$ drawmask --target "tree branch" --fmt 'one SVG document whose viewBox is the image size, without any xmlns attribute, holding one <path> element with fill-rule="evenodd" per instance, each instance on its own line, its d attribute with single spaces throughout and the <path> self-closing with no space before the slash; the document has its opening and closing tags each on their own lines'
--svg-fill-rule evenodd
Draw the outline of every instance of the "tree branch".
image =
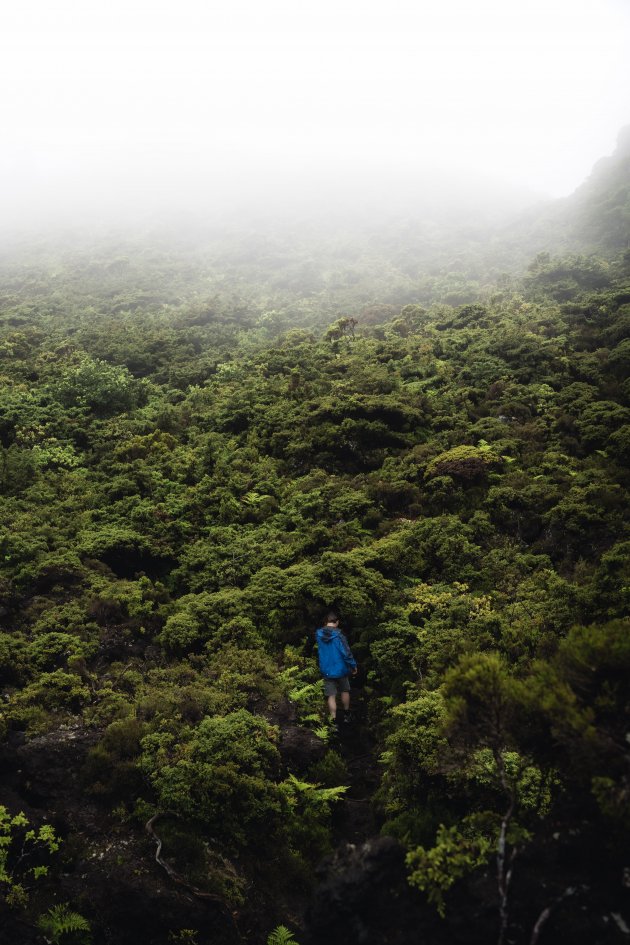
<svg viewBox="0 0 630 945">
<path fill-rule="evenodd" d="M 579 886 L 575 887 L 567 887 L 562 894 L 541 912 L 533 928 L 530 940 L 530 945 L 537 945 L 542 928 L 552 913 L 554 909 L 566 899 L 571 897 L 582 891 L 586 890 L 586 886 Z"/>
</svg>

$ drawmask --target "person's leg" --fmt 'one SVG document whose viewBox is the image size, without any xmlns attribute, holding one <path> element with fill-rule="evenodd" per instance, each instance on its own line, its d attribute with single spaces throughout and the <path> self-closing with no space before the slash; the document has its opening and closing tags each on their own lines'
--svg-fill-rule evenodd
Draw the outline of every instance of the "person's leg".
<svg viewBox="0 0 630 945">
<path fill-rule="evenodd" d="M 326 698 L 330 716 L 333 722 L 335 720 L 337 712 L 337 704 L 336 700 L 337 694 L 337 687 L 336 680 L 326 679 L 323 680 L 324 687 L 324 691 Z"/>
<path fill-rule="evenodd" d="M 342 706 L 341 719 L 342 723 L 348 723 L 350 720 L 350 683 L 348 677 L 343 677 L 339 682 L 339 686 Z"/>
</svg>

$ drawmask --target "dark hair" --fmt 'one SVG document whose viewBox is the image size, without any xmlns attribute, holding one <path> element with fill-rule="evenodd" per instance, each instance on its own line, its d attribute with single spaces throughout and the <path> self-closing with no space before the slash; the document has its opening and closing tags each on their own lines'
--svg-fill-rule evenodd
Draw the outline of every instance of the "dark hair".
<svg viewBox="0 0 630 945">
<path fill-rule="evenodd" d="M 339 622 L 339 618 L 337 614 L 333 611 L 329 611 L 327 615 L 327 623 L 337 623 Z"/>
</svg>

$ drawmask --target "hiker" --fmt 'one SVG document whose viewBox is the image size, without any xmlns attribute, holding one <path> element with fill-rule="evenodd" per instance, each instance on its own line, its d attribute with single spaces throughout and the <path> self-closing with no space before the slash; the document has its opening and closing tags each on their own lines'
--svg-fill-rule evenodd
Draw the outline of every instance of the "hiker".
<svg viewBox="0 0 630 945">
<path fill-rule="evenodd" d="M 328 612 L 326 626 L 316 630 L 319 665 L 324 681 L 324 687 L 331 719 L 333 722 L 337 721 L 337 694 L 341 695 L 342 714 L 338 721 L 346 725 L 350 720 L 350 684 L 349 675 L 357 675 L 357 665 L 345 636 L 338 628 L 340 618 L 333 612 Z"/>
</svg>

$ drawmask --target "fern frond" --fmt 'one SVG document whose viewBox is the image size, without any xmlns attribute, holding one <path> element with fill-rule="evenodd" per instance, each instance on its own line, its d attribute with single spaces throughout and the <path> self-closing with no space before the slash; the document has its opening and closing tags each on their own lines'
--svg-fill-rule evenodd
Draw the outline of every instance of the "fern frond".
<svg viewBox="0 0 630 945">
<path fill-rule="evenodd" d="M 267 941 L 267 945 L 298 945 L 297 941 L 287 927 L 280 925 L 269 934 Z"/>
<path fill-rule="evenodd" d="M 287 778 L 282 784 L 288 792 L 296 796 L 301 796 L 305 802 L 315 807 L 329 804 L 340 800 L 348 789 L 347 785 L 327 788 L 321 787 L 317 784 L 298 779 L 291 773 Z"/>
<path fill-rule="evenodd" d="M 55 905 L 45 914 L 38 919 L 38 926 L 54 945 L 59 945 L 63 940 L 64 936 L 75 933 L 84 933 L 79 940 L 83 942 L 89 942 L 90 924 L 87 919 L 78 913 L 70 910 L 68 903 Z"/>
<path fill-rule="evenodd" d="M 304 702 L 315 697 L 319 700 L 321 696 L 321 685 L 316 683 L 308 683 L 300 687 L 297 687 L 291 690 L 288 695 L 291 701 L 297 703 Z"/>
</svg>

